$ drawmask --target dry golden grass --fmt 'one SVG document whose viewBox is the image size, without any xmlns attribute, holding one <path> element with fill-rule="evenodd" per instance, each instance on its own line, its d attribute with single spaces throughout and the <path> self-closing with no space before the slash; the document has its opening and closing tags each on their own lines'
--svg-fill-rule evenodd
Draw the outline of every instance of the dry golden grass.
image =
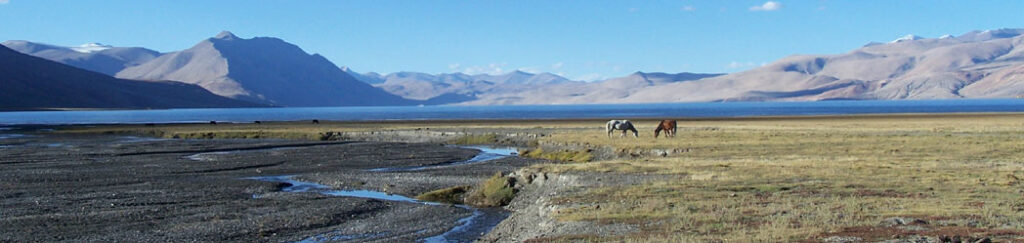
<svg viewBox="0 0 1024 243">
<path fill-rule="evenodd" d="M 569 209 L 558 212 L 559 219 L 638 224 L 643 230 L 635 234 L 607 239 L 634 241 L 746 240 L 775 242 L 802 240 L 859 226 L 876 226 L 884 217 L 911 216 L 927 219 L 934 228 L 942 224 L 975 227 L 979 236 L 993 230 L 1009 230 L 1013 236 L 1024 231 L 1024 115 L 1001 116 L 905 117 L 898 119 L 886 117 L 867 117 L 844 119 L 815 118 L 791 120 L 681 122 L 678 136 L 673 139 L 607 139 L 602 132 L 553 134 L 548 142 L 631 148 L 672 148 L 687 151 L 664 158 L 539 165 L 537 169 L 549 171 L 584 171 L 607 172 L 610 178 L 616 173 L 640 173 L 670 175 L 667 179 L 640 185 L 595 188 L 583 194 L 567 196 L 559 200 Z M 942 232 L 921 231 L 922 235 Z"/>
</svg>

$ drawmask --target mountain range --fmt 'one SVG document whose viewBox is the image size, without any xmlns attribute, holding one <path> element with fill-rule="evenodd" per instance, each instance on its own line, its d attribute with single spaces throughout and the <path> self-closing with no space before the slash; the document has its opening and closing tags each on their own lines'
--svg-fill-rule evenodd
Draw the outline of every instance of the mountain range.
<svg viewBox="0 0 1024 243">
<path fill-rule="evenodd" d="M 909 99 L 1000 98 L 1022 97 L 1024 91 L 1024 29 L 1001 29 L 984 31 L 974 31 L 955 37 L 949 35 L 938 38 L 905 37 L 889 43 L 872 43 L 842 54 L 830 55 L 796 55 L 747 71 L 682 83 L 674 83 L 656 87 L 644 88 L 611 102 L 621 103 L 654 102 L 818 100 L 843 99 L 877 99 L 886 100 Z"/>
<path fill-rule="evenodd" d="M 592 82 L 574 81 L 552 73 L 530 73 L 519 71 L 495 75 L 487 74 L 398 72 L 389 74 L 361 73 L 336 65 L 318 54 L 308 54 L 296 45 L 271 37 L 241 38 L 226 31 L 198 43 L 186 50 L 164 53 L 137 47 L 114 47 L 93 43 L 75 47 L 66 47 L 23 41 L 6 41 L 3 45 L 23 53 L 124 79 L 156 81 L 173 81 L 197 85 L 214 94 L 248 102 L 276 106 L 338 106 L 466 104 L 471 105 L 615 103 L 826 100 L 839 99 L 889 99 L 1007 98 L 1024 97 L 1024 29 L 1000 29 L 931 38 L 910 35 L 885 43 L 873 42 L 843 54 L 825 55 L 795 55 L 749 70 L 732 74 L 666 73 L 636 72 L 627 76 Z"/>
<path fill-rule="evenodd" d="M 18 52 L 0 45 L 0 102 L 0 110 L 30 110 L 76 108 L 143 109 L 227 107 L 258 107 L 262 105 L 217 96 L 198 86 L 176 82 L 155 82 L 119 79 Z"/>
</svg>

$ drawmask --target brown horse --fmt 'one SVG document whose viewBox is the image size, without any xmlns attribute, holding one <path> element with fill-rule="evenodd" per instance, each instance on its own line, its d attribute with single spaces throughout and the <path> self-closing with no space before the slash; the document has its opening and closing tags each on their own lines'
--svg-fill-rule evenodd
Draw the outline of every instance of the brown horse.
<svg viewBox="0 0 1024 243">
<path fill-rule="evenodd" d="M 666 137 L 674 137 L 676 133 L 677 128 L 676 121 L 674 120 L 662 120 L 655 130 L 655 138 L 657 138 L 660 132 L 663 130 L 665 131 Z"/>
</svg>

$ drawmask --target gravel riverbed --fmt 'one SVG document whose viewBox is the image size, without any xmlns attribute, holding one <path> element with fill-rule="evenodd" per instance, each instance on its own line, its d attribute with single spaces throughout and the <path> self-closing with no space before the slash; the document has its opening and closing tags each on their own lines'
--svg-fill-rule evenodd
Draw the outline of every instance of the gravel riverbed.
<svg viewBox="0 0 1024 243">
<path fill-rule="evenodd" d="M 380 191 L 411 197 L 423 192 L 453 186 L 474 184 L 499 171 L 507 173 L 538 161 L 516 157 L 509 157 L 478 163 L 413 171 L 371 172 L 366 170 L 385 167 L 409 167 L 458 162 L 471 158 L 480 151 L 432 143 L 361 142 L 357 141 L 318 142 L 279 140 L 204 140 L 156 139 L 110 135 L 72 135 L 14 129 L 1 132 L 7 135 L 0 140 L 0 212 L 0 241 L 26 242 L 43 241 L 126 241 L 143 242 L 220 241 L 273 242 L 311 240 L 400 241 L 413 241 L 441 234 L 458 225 L 459 220 L 472 214 L 472 210 L 451 206 L 441 206 L 363 198 L 333 196 L 316 193 L 298 193 L 281 191 L 287 184 L 245 179 L 260 176 L 293 175 L 295 179 L 323 184 L 333 189 L 352 189 Z"/>
</svg>

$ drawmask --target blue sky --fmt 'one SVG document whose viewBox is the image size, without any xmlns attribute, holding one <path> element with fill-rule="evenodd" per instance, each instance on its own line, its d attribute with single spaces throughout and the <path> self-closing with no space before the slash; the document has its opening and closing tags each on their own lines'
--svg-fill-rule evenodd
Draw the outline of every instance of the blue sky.
<svg viewBox="0 0 1024 243">
<path fill-rule="evenodd" d="M 26 40 L 69 46 L 92 42 L 121 46 L 141 46 L 164 52 L 185 49 L 224 30 L 230 30 L 241 37 L 268 36 L 278 37 L 301 47 L 309 53 L 319 53 L 340 66 L 348 66 L 358 71 L 392 72 L 396 71 L 494 73 L 516 70 L 558 73 L 569 78 L 589 80 L 621 76 L 637 71 L 658 72 L 738 72 L 793 54 L 829 54 L 846 52 L 872 41 L 884 42 L 909 34 L 933 38 L 946 34 L 958 35 L 968 31 L 1004 28 L 1024 28 L 1024 1 L 846 1 L 824 0 L 792 1 L 553 1 L 547 0 L 485 1 L 336 1 L 188 0 L 166 1 L 112 0 L 106 1 L 70 0 L 0 0 L 0 40 Z"/>
</svg>

